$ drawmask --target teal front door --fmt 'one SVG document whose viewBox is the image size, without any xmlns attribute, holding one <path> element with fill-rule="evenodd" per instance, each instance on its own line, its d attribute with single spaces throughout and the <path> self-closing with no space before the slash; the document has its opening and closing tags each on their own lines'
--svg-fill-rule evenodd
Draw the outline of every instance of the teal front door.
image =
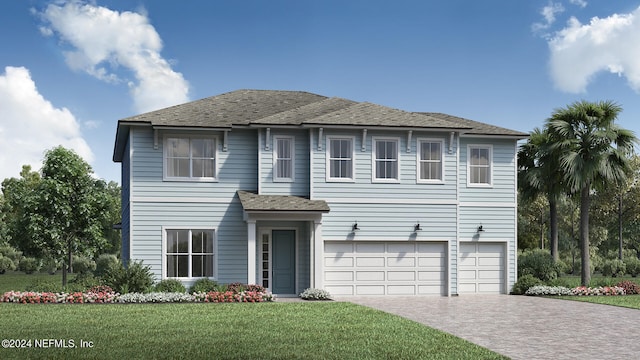
<svg viewBox="0 0 640 360">
<path fill-rule="evenodd" d="M 272 292 L 276 294 L 296 294 L 295 283 L 295 230 L 272 230 L 272 269 L 273 281 Z"/>
</svg>

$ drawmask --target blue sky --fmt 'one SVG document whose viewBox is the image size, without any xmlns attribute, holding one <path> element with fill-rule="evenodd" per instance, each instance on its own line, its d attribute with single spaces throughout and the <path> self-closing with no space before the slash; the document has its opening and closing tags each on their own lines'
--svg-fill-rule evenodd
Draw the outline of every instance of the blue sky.
<svg viewBox="0 0 640 360">
<path fill-rule="evenodd" d="M 374 103 L 410 111 L 442 112 L 526 132 L 541 126 L 553 110 L 579 100 L 614 100 L 623 106 L 619 124 L 640 133 L 640 1 L 539 0 L 445 1 L 204 1 L 101 0 L 89 1 L 4 1 L 0 7 L 0 131 L 0 179 L 17 176 L 23 163 L 39 168 L 44 151 L 60 144 L 74 149 L 89 162 L 99 177 L 119 182 L 120 166 L 111 161 L 117 120 L 144 112 L 239 89 L 268 89 L 298 90 Z"/>
</svg>

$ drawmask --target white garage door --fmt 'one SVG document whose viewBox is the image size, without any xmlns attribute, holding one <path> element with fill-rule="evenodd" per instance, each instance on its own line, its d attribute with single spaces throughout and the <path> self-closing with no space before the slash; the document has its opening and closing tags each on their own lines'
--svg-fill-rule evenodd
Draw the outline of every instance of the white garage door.
<svg viewBox="0 0 640 360">
<path fill-rule="evenodd" d="M 324 265 L 324 288 L 334 295 L 429 295 L 433 294 L 442 295 L 446 294 L 446 243 L 422 242 L 401 243 L 397 242 L 325 242 Z"/>
<path fill-rule="evenodd" d="M 505 245 L 501 243 L 460 243 L 460 254 L 458 283 L 459 293 L 505 293 Z"/>
</svg>

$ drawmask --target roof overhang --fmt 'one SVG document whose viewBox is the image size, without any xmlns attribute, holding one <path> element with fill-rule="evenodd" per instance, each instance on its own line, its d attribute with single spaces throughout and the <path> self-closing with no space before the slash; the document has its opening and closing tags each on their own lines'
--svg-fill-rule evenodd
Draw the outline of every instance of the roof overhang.
<svg viewBox="0 0 640 360">
<path fill-rule="evenodd" d="M 239 190 L 237 193 L 244 211 L 245 221 L 249 218 L 255 219 L 272 219 L 274 216 L 281 220 L 284 216 L 289 220 L 313 220 L 321 218 L 322 214 L 327 213 L 331 210 L 325 200 L 311 200 L 303 197 L 286 195 L 261 195 L 246 191 Z"/>
</svg>

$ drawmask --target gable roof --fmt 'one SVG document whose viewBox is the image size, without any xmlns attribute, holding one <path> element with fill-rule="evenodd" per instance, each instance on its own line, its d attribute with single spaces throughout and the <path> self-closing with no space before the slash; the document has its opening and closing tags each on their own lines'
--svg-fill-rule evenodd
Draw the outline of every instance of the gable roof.
<svg viewBox="0 0 640 360">
<path fill-rule="evenodd" d="M 283 195 L 260 195 L 245 191 L 237 191 L 242 206 L 245 211 L 294 211 L 317 212 L 329 212 L 330 209 L 327 203 L 323 200 L 312 200 L 297 196 Z"/>
<path fill-rule="evenodd" d="M 239 127 L 295 126 L 300 127 L 352 127 L 363 128 L 367 127 L 417 129 L 440 131 L 452 131 L 474 135 L 508 137 L 518 139 L 527 138 L 528 134 L 458 117 L 440 113 L 428 112 L 409 112 L 366 102 L 359 102 L 335 97 L 331 98 L 313 93 L 298 91 L 264 90 L 238 90 L 142 114 L 119 120 L 113 159 L 117 162 L 122 161 L 129 126 L 144 125 L 160 128 L 218 129 L 223 130 Z"/>
</svg>

